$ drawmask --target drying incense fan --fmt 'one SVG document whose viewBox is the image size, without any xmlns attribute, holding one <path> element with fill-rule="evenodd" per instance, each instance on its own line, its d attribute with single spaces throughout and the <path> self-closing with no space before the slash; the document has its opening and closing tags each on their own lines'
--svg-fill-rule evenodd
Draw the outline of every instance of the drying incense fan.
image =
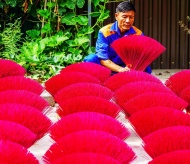
<svg viewBox="0 0 190 164">
<path fill-rule="evenodd" d="M 147 66 L 149 65 L 167 49 L 164 46 L 154 39 L 146 36 L 132 35 L 129 36 L 120 38 L 120 39 L 114 41 L 111 45 L 111 46 L 122 60 L 130 69 L 135 70 L 144 71 Z"/>
</svg>

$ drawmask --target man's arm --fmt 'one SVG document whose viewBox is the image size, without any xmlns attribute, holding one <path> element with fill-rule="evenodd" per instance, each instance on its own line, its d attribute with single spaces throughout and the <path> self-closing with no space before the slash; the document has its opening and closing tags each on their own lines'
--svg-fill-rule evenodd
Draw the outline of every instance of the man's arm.
<svg viewBox="0 0 190 164">
<path fill-rule="evenodd" d="M 100 63 L 104 66 L 115 72 L 123 72 L 131 70 L 127 67 L 122 67 L 116 64 L 110 60 L 100 60 Z"/>
<path fill-rule="evenodd" d="M 115 72 L 120 72 L 129 71 L 129 68 L 128 67 L 124 67 L 124 68 L 118 65 L 109 59 L 109 54 L 108 56 L 109 52 L 108 53 L 109 44 L 107 38 L 105 38 L 103 34 L 99 30 L 98 38 L 96 44 L 96 53 L 100 60 L 100 63 L 104 66 Z"/>
</svg>

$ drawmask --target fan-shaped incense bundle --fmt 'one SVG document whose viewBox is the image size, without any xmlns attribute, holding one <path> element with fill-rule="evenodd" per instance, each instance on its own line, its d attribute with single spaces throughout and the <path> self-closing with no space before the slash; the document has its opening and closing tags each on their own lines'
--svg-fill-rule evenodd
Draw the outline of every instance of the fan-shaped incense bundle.
<svg viewBox="0 0 190 164">
<path fill-rule="evenodd" d="M 14 122 L 22 125 L 29 129 L 34 133 L 36 134 L 37 139 L 41 138 L 49 129 L 52 123 L 48 117 L 46 116 L 41 112 L 33 107 L 21 104 L 0 104 L 0 120 L 5 120 Z"/>
<path fill-rule="evenodd" d="M 126 65 L 127 66 L 131 69 L 134 70 L 144 71 L 147 66 L 149 65 L 166 50 L 166 48 L 156 40 L 150 37 L 141 35 L 131 35 L 129 36 L 123 37 L 114 41 L 111 45 L 111 47 L 115 50 L 118 55 Z"/>
<path fill-rule="evenodd" d="M 109 156 L 104 155 L 102 154 L 86 152 L 80 152 L 78 153 L 73 153 L 59 158 L 52 162 L 52 164 L 64 164 L 62 163 L 67 164 L 122 164 L 115 159 Z"/>
<path fill-rule="evenodd" d="M 189 86 L 190 86 L 190 70 L 181 70 L 183 71 L 176 72 L 176 73 L 172 75 L 166 80 L 165 85 L 178 95 L 179 95 L 182 90 Z"/>
<path fill-rule="evenodd" d="M 104 82 L 111 74 L 111 70 L 101 65 L 95 63 L 89 62 L 77 62 L 79 63 L 75 63 L 67 66 L 60 71 L 60 73 L 69 72 L 77 71 L 86 73 L 91 75 L 97 78 L 102 82 Z"/>
<path fill-rule="evenodd" d="M 34 107 L 40 111 L 46 110 L 49 106 L 48 102 L 43 98 L 39 95 L 29 91 L 23 90 L 8 90 L 0 92 L 0 104 L 8 103 L 10 104 L 15 103 L 19 104 L 23 104 Z"/>
<path fill-rule="evenodd" d="M 36 81 L 32 79 L 24 77 L 25 76 L 7 76 L 9 77 L 0 78 L 0 91 L 11 90 L 24 90 L 28 91 L 33 92 L 40 95 L 43 91 L 44 89 L 41 84 L 40 84 Z"/>
<path fill-rule="evenodd" d="M 124 110 L 126 113 L 127 114 L 131 115 L 138 111 L 151 107 L 160 106 L 175 108 L 181 110 L 185 110 L 188 105 L 188 103 L 182 99 L 178 97 L 174 94 L 167 93 L 163 93 L 149 92 L 150 93 L 145 93 L 137 96 L 131 99 L 124 104 Z"/>
<path fill-rule="evenodd" d="M 39 164 L 39 162 L 33 154 L 27 150 L 28 149 L 16 143 L 9 141 L 4 141 L 0 140 L 0 163 L 5 164 Z"/>
<path fill-rule="evenodd" d="M 113 91 L 117 90 L 117 89 L 126 84 L 131 82 L 142 81 L 156 82 L 157 83 L 162 84 L 162 81 L 160 80 L 156 77 L 152 75 L 145 72 L 132 70 L 127 72 L 122 72 L 115 74 L 112 76 L 111 76 L 105 81 L 104 86 L 105 86 L 112 90 Z"/>
<path fill-rule="evenodd" d="M 24 126 L 20 124 L 14 122 L 2 120 L 0 120 L 0 140 L 9 140 L 13 142 L 15 142 L 27 148 L 31 146 L 36 140 L 36 135 L 34 133 Z"/>
<path fill-rule="evenodd" d="M 177 109 L 173 108 L 164 107 L 160 106 L 155 106 L 157 107 L 152 107 L 141 110 L 135 113 L 128 118 L 135 130 L 141 138 L 142 138 L 153 132 L 162 128 L 173 126 L 181 125 L 186 126 L 190 126 L 190 115 L 187 114 Z"/>
<path fill-rule="evenodd" d="M 45 82 L 45 87 L 48 92 L 54 96 L 55 94 L 63 88 L 69 86 L 69 85 L 81 82 L 85 82 L 101 84 L 101 81 L 97 78 L 89 74 L 81 72 L 63 72 L 60 74 L 58 74 L 52 77 Z"/>
<path fill-rule="evenodd" d="M 51 146 L 50 147 L 47 151 L 44 156 L 44 160 L 51 163 L 58 159 L 58 158 L 74 153 L 84 152 L 88 152 L 102 154 L 108 156 L 109 156 L 122 163 L 126 164 L 131 162 L 135 157 L 135 155 L 131 148 L 122 140 L 117 137 L 105 132 L 93 130 L 82 130 L 84 131 L 75 132 L 67 135 L 63 137 Z"/>
<path fill-rule="evenodd" d="M 116 103 L 120 105 L 121 106 L 123 106 L 125 102 L 126 102 L 131 99 L 139 95 L 150 92 L 154 92 L 169 93 L 174 94 L 173 92 L 162 84 L 153 82 L 145 81 L 139 81 L 135 82 L 127 83 L 128 84 L 124 85 L 115 91 L 114 96 Z"/>
<path fill-rule="evenodd" d="M 83 130 L 94 130 L 103 131 L 114 135 L 122 139 L 123 140 L 127 138 L 130 134 L 128 130 L 122 123 L 115 119 L 107 115 L 98 113 L 96 112 L 76 112 L 78 113 L 71 114 L 64 117 L 53 125 L 50 129 L 50 133 L 51 137 L 52 138 L 56 141 L 57 141 L 64 136 L 73 132 L 75 132 Z"/>
<path fill-rule="evenodd" d="M 188 126 L 171 126 L 173 127 L 169 127 L 161 129 L 160 129 L 150 134 L 143 138 L 144 144 L 144 148 L 149 155 L 153 158 L 157 157 L 163 154 L 178 150 L 190 150 L 190 142 L 189 138 L 190 134 L 190 127 Z"/>
<path fill-rule="evenodd" d="M 26 72 L 25 68 L 20 65 L 14 61 L 6 59 L 0 59 L 0 67 L 1 69 L 0 74 L 0 78 L 6 77 L 9 76 L 24 76 Z"/>
<path fill-rule="evenodd" d="M 76 96 L 78 97 L 73 97 L 63 101 L 59 102 L 59 107 L 56 112 L 57 112 L 60 117 L 64 117 L 64 116 L 78 112 L 85 112 L 89 111 L 90 112 L 96 112 L 104 114 L 114 118 L 116 118 L 121 110 L 119 106 L 116 104 L 104 98 L 95 96 Z"/>
<path fill-rule="evenodd" d="M 184 89 L 180 92 L 179 97 L 181 98 L 187 102 L 188 102 L 188 106 L 187 110 L 189 113 L 190 107 L 190 85 Z"/>
<path fill-rule="evenodd" d="M 159 156 L 150 161 L 148 164 L 181 164 L 179 163 L 184 164 L 189 164 L 190 162 L 190 150 L 176 150 L 178 151 L 173 151 Z"/>
<path fill-rule="evenodd" d="M 69 86 L 63 88 L 58 92 L 56 93 L 55 98 L 54 96 L 56 102 L 59 103 L 70 98 L 78 96 L 95 96 L 104 98 L 108 100 L 111 100 L 113 96 L 113 92 L 109 89 L 106 87 L 99 84 L 94 83 L 82 82 L 84 83 L 79 83 L 73 84 Z"/>
</svg>

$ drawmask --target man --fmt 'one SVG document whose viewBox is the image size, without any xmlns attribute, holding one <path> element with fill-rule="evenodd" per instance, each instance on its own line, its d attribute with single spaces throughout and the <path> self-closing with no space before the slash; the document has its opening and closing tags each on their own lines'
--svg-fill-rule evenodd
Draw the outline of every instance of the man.
<svg viewBox="0 0 190 164">
<path fill-rule="evenodd" d="M 128 71 L 130 70 L 116 53 L 110 46 L 112 42 L 124 36 L 133 35 L 144 35 L 141 30 L 140 30 L 134 26 L 133 26 L 135 14 L 136 10 L 133 4 L 129 2 L 122 2 L 117 6 L 115 16 L 116 22 L 105 26 L 99 30 L 98 36 L 96 44 L 96 54 L 91 54 L 84 59 L 85 62 L 92 62 L 100 64 L 108 68 L 114 72 L 121 72 Z M 149 73 L 151 73 L 151 69 L 149 65 L 145 71 Z"/>
</svg>

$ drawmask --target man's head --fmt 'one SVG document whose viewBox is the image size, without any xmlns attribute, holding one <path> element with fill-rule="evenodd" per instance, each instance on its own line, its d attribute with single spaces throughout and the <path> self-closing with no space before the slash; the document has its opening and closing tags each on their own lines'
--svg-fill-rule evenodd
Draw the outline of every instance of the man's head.
<svg viewBox="0 0 190 164">
<path fill-rule="evenodd" d="M 128 2 L 122 2 L 117 6 L 116 10 L 115 17 L 118 22 L 118 26 L 121 32 L 122 33 L 130 29 L 131 25 L 132 26 L 134 22 L 135 10 L 136 12 L 134 5 L 132 3 Z"/>
</svg>

